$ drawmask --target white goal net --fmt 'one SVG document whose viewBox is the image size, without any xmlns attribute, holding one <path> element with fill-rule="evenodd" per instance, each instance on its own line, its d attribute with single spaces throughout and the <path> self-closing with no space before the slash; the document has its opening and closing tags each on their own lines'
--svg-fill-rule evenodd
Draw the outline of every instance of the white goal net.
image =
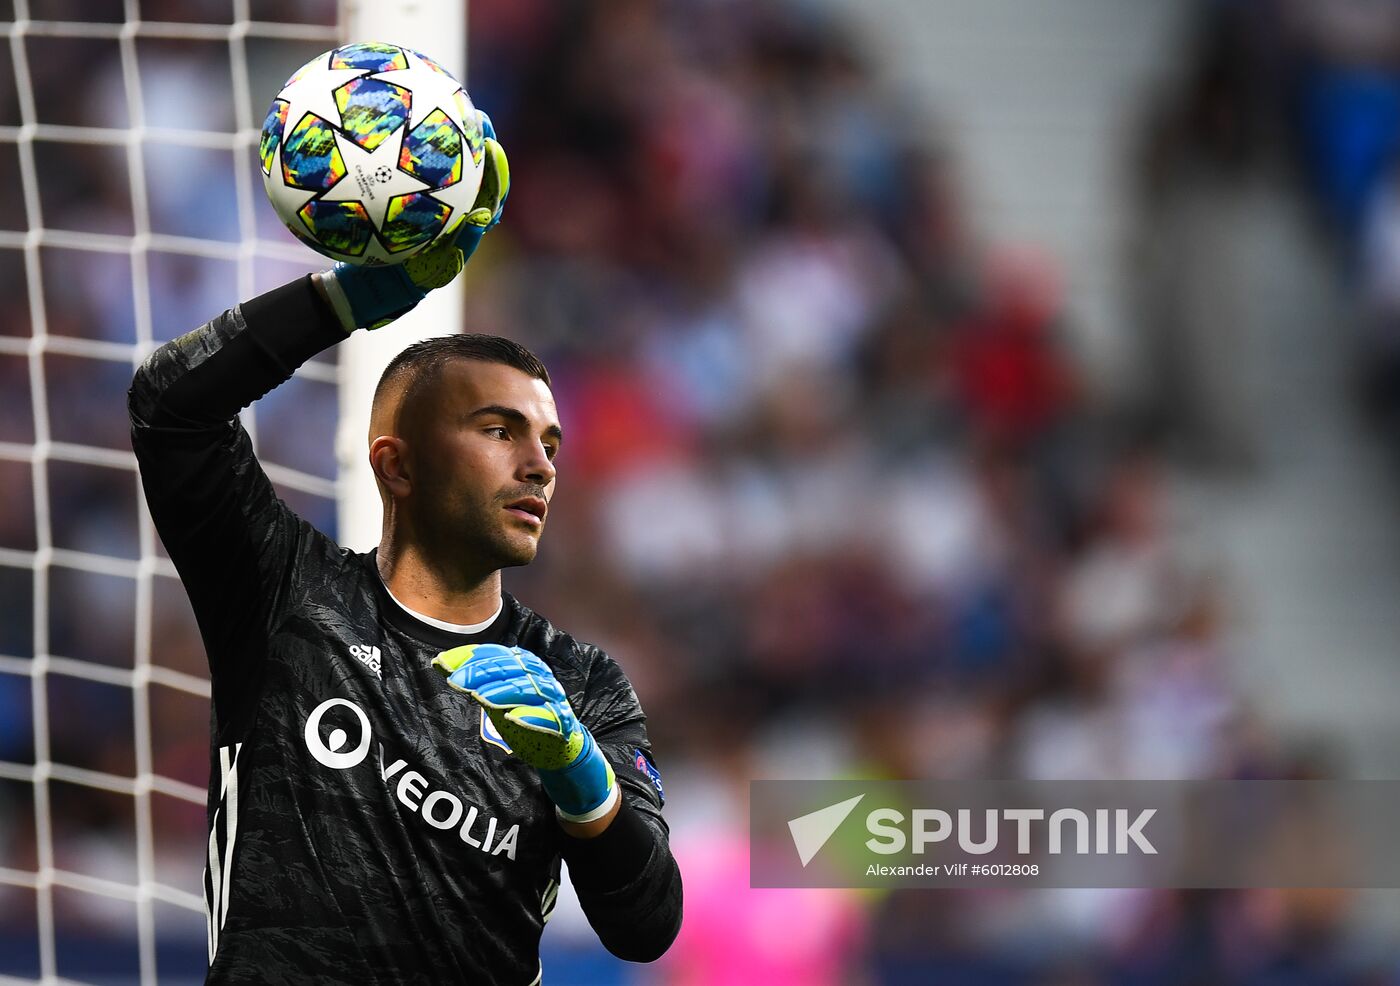
<svg viewBox="0 0 1400 986">
<path fill-rule="evenodd" d="M 0 157 L 0 723 L 0 981 L 161 982 L 201 980 L 206 952 L 201 880 L 208 753 L 208 685 L 200 641 L 182 588 L 147 516 L 128 439 L 124 398 L 134 369 L 152 349 L 235 303 L 325 263 L 292 239 L 263 200 L 255 151 L 265 108 L 289 72 L 342 37 L 335 0 L 0 0 Z M 331 350 L 243 416 L 266 468 L 288 503 L 327 533 L 336 534 L 337 353 Z"/>
</svg>

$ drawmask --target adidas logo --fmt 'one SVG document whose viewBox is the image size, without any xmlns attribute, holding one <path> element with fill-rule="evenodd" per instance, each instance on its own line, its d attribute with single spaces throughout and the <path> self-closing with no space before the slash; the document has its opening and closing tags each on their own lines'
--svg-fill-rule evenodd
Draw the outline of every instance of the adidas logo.
<svg viewBox="0 0 1400 986">
<path fill-rule="evenodd" d="M 351 654 L 366 667 L 375 674 L 376 678 L 382 680 L 381 665 L 381 652 L 378 647 L 367 645 L 351 645 L 349 649 Z"/>
</svg>

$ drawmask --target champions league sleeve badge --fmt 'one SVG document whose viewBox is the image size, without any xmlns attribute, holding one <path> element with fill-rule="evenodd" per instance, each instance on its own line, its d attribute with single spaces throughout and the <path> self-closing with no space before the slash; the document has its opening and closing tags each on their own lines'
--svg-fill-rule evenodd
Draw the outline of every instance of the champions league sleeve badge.
<svg viewBox="0 0 1400 986">
<path fill-rule="evenodd" d="M 665 800 L 664 790 L 660 774 L 647 756 L 640 748 L 635 748 L 634 752 L 633 763 L 637 770 L 645 775 L 650 781 L 657 791 L 661 805 L 664 806 Z"/>
</svg>

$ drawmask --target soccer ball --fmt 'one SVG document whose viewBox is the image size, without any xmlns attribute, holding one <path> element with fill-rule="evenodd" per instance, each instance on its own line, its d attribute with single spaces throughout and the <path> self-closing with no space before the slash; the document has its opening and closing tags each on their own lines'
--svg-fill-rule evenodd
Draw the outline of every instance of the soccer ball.
<svg viewBox="0 0 1400 986">
<path fill-rule="evenodd" d="M 298 238 L 325 256 L 354 265 L 397 264 L 455 232 L 474 202 L 483 173 L 484 141 L 478 115 L 462 85 L 430 58 L 398 45 L 369 42 L 345 45 L 317 56 L 293 74 L 273 101 L 262 128 L 259 151 L 266 192 L 279 217 Z"/>
</svg>

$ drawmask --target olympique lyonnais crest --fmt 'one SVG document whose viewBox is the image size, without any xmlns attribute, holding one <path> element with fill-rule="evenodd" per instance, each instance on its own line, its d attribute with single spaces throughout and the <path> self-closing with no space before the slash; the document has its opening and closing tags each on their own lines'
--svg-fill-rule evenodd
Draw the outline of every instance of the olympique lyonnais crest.
<svg viewBox="0 0 1400 986">
<path fill-rule="evenodd" d="M 485 709 L 480 709 L 480 736 L 486 742 L 496 746 L 508 753 L 513 753 L 512 749 L 489 716 Z"/>
</svg>

